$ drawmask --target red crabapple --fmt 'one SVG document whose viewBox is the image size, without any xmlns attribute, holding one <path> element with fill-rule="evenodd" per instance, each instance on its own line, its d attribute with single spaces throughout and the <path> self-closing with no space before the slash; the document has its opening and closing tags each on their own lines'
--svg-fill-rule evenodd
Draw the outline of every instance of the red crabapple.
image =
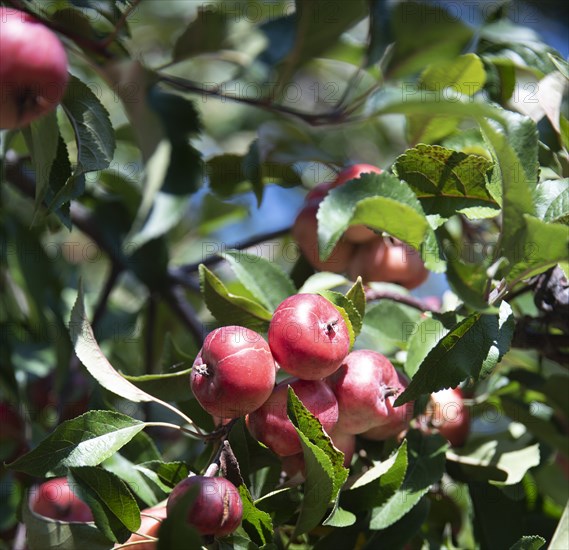
<svg viewBox="0 0 569 550">
<path fill-rule="evenodd" d="M 270 349 L 276 361 L 285 372 L 306 380 L 321 379 L 332 373 L 339 367 L 349 350 L 350 340 L 347 326 L 338 309 L 329 301 L 320 295 L 301 293 L 285 299 L 276 309 L 270 324 L 268 337 Z"/>
<path fill-rule="evenodd" d="M 354 255 L 353 260 L 348 269 L 348 274 L 353 281 L 360 275 L 364 282 L 390 282 L 399 284 L 409 289 L 413 289 L 421 284 L 427 279 L 429 272 L 425 267 L 418 251 L 397 240 L 378 238 L 359 247 Z"/>
<path fill-rule="evenodd" d="M 433 427 L 437 428 L 441 435 L 447 439 L 455 448 L 464 445 L 470 431 L 470 417 L 469 410 L 465 405 L 463 399 L 463 394 L 460 388 L 453 389 L 449 388 L 436 392 L 431 395 L 432 402 L 427 410 L 427 414 Z"/>
<path fill-rule="evenodd" d="M 20 128 L 53 110 L 62 100 L 68 81 L 68 64 L 65 49 L 55 33 L 28 14 L 11 8 L 0 7 L 0 107 L 0 128 Z"/>
<path fill-rule="evenodd" d="M 186 516 L 188 524 L 196 528 L 200 534 L 221 537 L 228 535 L 237 529 L 241 522 L 243 511 L 243 504 L 237 488 L 228 480 L 222 477 L 210 477 L 194 475 L 184 479 L 174 487 L 167 501 L 167 513 L 170 514 L 173 507 L 180 498 L 192 487 L 197 486 L 198 490 L 196 498 L 188 510 Z"/>
<path fill-rule="evenodd" d="M 52 479 L 43 483 L 38 487 L 32 490 L 30 501 L 30 509 L 34 512 L 42 516 L 56 520 L 68 522 L 86 522 L 93 521 L 92 513 L 88 505 L 77 496 L 69 485 L 67 478 L 61 477 Z"/>
<path fill-rule="evenodd" d="M 246 420 L 248 428 L 253 437 L 267 446 L 275 453 L 281 456 L 287 456 L 296 454 L 302 451 L 301 443 L 295 428 L 287 415 L 288 386 L 290 385 L 299 399 L 310 412 L 319 420 L 324 430 L 328 433 L 333 429 L 338 419 L 338 402 L 330 389 L 322 380 L 302 380 L 294 378 L 289 378 L 278 384 L 269 398 L 261 407 L 247 416 Z"/>
<path fill-rule="evenodd" d="M 326 382 L 335 394 L 338 401 L 339 417 L 336 430 L 344 433 L 361 434 L 374 428 L 376 436 L 381 435 L 384 440 L 404 430 L 412 417 L 413 407 L 411 402 L 399 407 L 393 407 L 393 402 L 406 385 L 405 381 L 399 374 L 388 359 L 380 353 L 368 350 L 358 350 L 350 353 L 336 372 L 327 378 Z"/>
<path fill-rule="evenodd" d="M 204 409 L 212 415 L 226 419 L 239 417 L 253 411 L 262 405 L 270 395 L 275 384 L 276 365 L 268 345 L 261 335 L 247 328 L 239 326 L 225 326 L 212 331 L 206 338 L 203 345 L 194 362 L 190 379 L 193 393 Z"/>
</svg>

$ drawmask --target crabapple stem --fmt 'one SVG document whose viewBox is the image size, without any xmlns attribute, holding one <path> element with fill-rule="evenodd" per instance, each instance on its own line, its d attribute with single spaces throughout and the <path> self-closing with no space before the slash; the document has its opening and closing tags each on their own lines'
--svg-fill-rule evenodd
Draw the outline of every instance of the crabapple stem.
<svg viewBox="0 0 569 550">
<path fill-rule="evenodd" d="M 214 477 L 217 473 L 219 470 L 219 464 L 216 462 L 212 462 L 208 467 L 205 472 L 204 475 L 206 477 Z"/>
</svg>

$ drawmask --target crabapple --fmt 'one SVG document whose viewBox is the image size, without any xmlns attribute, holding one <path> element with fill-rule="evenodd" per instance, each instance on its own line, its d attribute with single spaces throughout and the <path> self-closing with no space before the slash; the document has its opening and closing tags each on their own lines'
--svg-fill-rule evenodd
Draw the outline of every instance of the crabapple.
<svg viewBox="0 0 569 550">
<path fill-rule="evenodd" d="M 381 169 L 375 166 L 368 164 L 355 164 L 357 165 L 350 166 L 341 171 L 332 184 L 332 188 L 338 187 L 352 179 L 359 178 L 362 174 L 369 173 L 382 173 Z M 348 228 L 344 234 L 345 239 L 350 242 L 357 244 L 369 242 L 377 236 L 374 232 L 363 225 L 356 225 Z"/>
<path fill-rule="evenodd" d="M 424 282 L 428 276 L 428 271 L 425 267 L 418 251 L 396 240 L 379 238 L 360 246 L 354 255 L 353 262 L 349 265 L 348 274 L 352 279 L 356 279 L 359 274 L 365 282 L 376 281 L 390 282 L 399 284 L 409 289 L 415 288 Z"/>
<path fill-rule="evenodd" d="M 183 480 L 174 487 L 167 501 L 167 513 L 170 514 L 173 507 L 180 498 L 192 487 L 197 486 L 198 490 L 196 498 L 187 511 L 187 522 L 198 530 L 200 534 L 205 535 L 225 536 L 235 531 L 241 522 L 243 511 L 243 504 L 237 488 L 228 480 L 222 477 L 211 477 L 194 475 Z"/>
<path fill-rule="evenodd" d="M 11 8 L 0 8 L 0 81 L 1 85 L 0 96 L 0 128 L 19 128 L 55 109 L 62 99 L 68 82 L 68 63 L 65 49 L 55 33 L 28 14 Z"/>
<path fill-rule="evenodd" d="M 433 427 L 437 428 L 441 435 L 447 439 L 453 447 L 458 447 L 464 445 L 470 430 L 470 416 L 468 408 L 464 405 L 463 394 L 460 388 L 452 389 L 448 388 L 439 391 L 431 395 L 432 402 L 427 410 L 427 414 Z"/>
<path fill-rule="evenodd" d="M 246 417 L 247 426 L 253 437 L 267 446 L 275 453 L 281 456 L 289 456 L 302 452 L 301 443 L 295 428 L 287 415 L 287 408 L 288 386 L 290 385 L 299 399 L 304 405 L 319 421 L 326 432 L 330 432 L 337 422 L 338 418 L 338 402 L 330 389 L 322 380 L 303 380 L 295 378 L 289 378 L 284 380 L 276 386 L 268 400 L 258 409 Z"/>
<path fill-rule="evenodd" d="M 126 543 L 138 542 L 138 544 L 131 546 L 137 550 L 156 550 L 157 544 L 155 541 L 150 541 L 143 543 L 142 541 L 147 540 L 144 536 L 158 537 L 158 533 L 163 519 L 167 517 L 166 504 L 164 502 L 149 508 L 143 509 L 141 512 L 141 523 L 136 533 L 133 533 Z"/>
<path fill-rule="evenodd" d="M 268 337 L 270 349 L 276 361 L 285 372 L 306 380 L 314 380 L 323 378 L 332 373 L 338 368 L 349 351 L 350 339 L 347 326 L 338 309 L 324 297 L 314 294 L 301 293 L 291 296 L 283 301 L 276 309 L 270 324 Z"/>
<path fill-rule="evenodd" d="M 303 254 L 311 265 L 318 270 L 339 273 L 346 271 L 355 249 L 353 245 L 341 238 L 332 251 L 330 256 L 325 260 L 321 260 L 319 256 L 318 238 L 317 233 L 318 224 L 316 216 L 321 199 L 312 199 L 304 205 L 294 222 L 291 232 L 291 235 L 298 245 Z"/>
<path fill-rule="evenodd" d="M 30 502 L 30 509 L 34 512 L 42 516 L 53 519 L 68 522 L 86 522 L 93 521 L 92 513 L 88 505 L 77 496 L 69 485 L 67 478 L 62 477 L 52 479 L 43 483 L 32 491 Z"/>
<path fill-rule="evenodd" d="M 384 171 L 378 167 L 369 164 L 361 163 L 362 164 L 357 164 L 347 167 L 340 172 L 336 178 L 333 183 L 333 187 L 337 187 L 343 184 L 352 179 L 359 178 L 362 174 L 367 173 L 373 173 L 380 174 Z"/>
<path fill-rule="evenodd" d="M 413 406 L 410 402 L 400 407 L 393 407 L 393 401 L 406 385 L 405 381 L 386 357 L 377 352 L 369 350 L 358 350 L 350 353 L 336 372 L 327 378 L 326 382 L 334 393 L 338 401 L 339 417 L 336 430 L 349 434 L 361 434 L 373 429 L 385 439 L 402 431 L 407 425 L 412 416 Z"/>
<path fill-rule="evenodd" d="M 239 326 L 225 326 L 212 331 L 206 338 L 203 345 L 194 362 L 190 378 L 192 391 L 203 408 L 212 415 L 226 419 L 242 416 L 260 407 L 270 395 L 275 384 L 276 366 L 268 344 L 258 332 Z"/>
</svg>

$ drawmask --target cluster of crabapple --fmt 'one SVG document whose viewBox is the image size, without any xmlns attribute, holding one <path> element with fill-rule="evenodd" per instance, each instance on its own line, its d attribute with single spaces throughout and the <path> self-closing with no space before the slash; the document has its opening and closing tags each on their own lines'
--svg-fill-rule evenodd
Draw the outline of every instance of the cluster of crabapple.
<svg viewBox="0 0 569 550">
<path fill-rule="evenodd" d="M 336 307 L 324 297 L 316 294 L 297 294 L 285 299 L 276 309 L 268 329 L 268 343 L 259 332 L 240 326 L 225 326 L 212 331 L 206 338 L 193 366 L 190 380 L 193 393 L 204 409 L 221 422 L 244 416 L 250 434 L 282 458 L 285 473 L 302 472 L 303 457 L 300 439 L 287 414 L 288 386 L 292 388 L 302 403 L 318 420 L 336 447 L 344 453 L 345 465 L 350 466 L 355 448 L 355 434 L 382 441 L 404 431 L 412 415 L 412 403 L 395 409 L 392 403 L 407 383 L 385 356 L 373 351 L 365 350 L 349 352 L 350 339 L 347 325 Z M 275 385 L 278 369 L 290 376 Z"/>
<path fill-rule="evenodd" d="M 68 82 L 68 62 L 65 50 L 57 35 L 29 14 L 12 8 L 0 7 L 0 83 L 0 129 L 11 129 L 23 127 L 56 108 L 63 98 Z"/>
<path fill-rule="evenodd" d="M 344 169 L 333 182 L 325 182 L 318 185 L 306 195 L 304 205 L 293 224 L 292 235 L 310 264 L 318 270 L 345 273 L 354 280 L 361 275 L 363 282 L 388 282 L 397 283 L 409 289 L 415 288 L 426 280 L 428 272 L 418 252 L 400 241 L 391 237 L 382 237 L 363 225 L 350 226 L 336 245 L 328 259 L 323 261 L 319 257 L 317 230 L 317 214 L 320 204 L 331 189 L 341 186 L 348 181 L 359 177 L 365 173 L 382 173 L 381 169 L 375 166 L 366 164 L 358 164 Z"/>
</svg>

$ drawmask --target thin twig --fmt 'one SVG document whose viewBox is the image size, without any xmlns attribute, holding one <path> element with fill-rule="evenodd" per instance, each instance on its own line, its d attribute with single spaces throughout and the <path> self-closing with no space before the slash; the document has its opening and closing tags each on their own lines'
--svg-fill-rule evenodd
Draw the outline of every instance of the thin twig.
<svg viewBox="0 0 569 550">
<path fill-rule="evenodd" d="M 417 298 L 411 296 L 389 291 L 384 291 L 368 288 L 365 291 L 366 301 L 375 301 L 384 299 L 393 301 L 412 307 L 421 311 L 439 312 L 440 309 L 432 306 Z"/>
<path fill-rule="evenodd" d="M 219 87 L 207 88 L 200 83 L 174 76 L 161 74 L 159 80 L 177 88 L 186 91 L 206 96 L 217 98 L 224 101 L 232 101 L 269 111 L 296 117 L 313 126 L 317 126 L 342 122 L 351 122 L 345 115 L 343 110 L 334 110 L 322 113 L 313 113 L 302 111 L 266 100 L 258 100 L 242 96 L 236 96 L 224 94 Z"/>
<path fill-rule="evenodd" d="M 117 36 L 121 28 L 125 25 L 128 18 L 132 13 L 139 5 L 141 0 L 131 0 L 131 4 L 127 7 L 116 24 L 112 32 L 107 35 L 100 43 L 104 48 L 108 47 L 111 43 Z"/>
</svg>

